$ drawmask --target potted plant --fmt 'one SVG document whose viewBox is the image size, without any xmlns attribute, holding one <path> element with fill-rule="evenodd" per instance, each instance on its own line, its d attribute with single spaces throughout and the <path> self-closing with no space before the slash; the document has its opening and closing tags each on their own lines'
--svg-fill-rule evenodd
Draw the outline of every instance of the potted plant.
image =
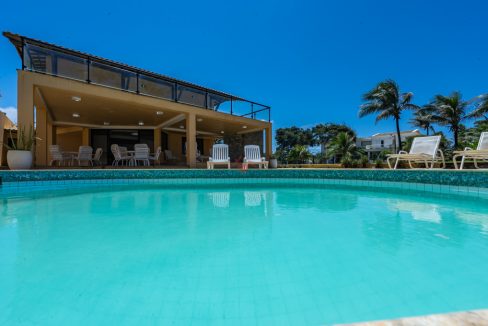
<svg viewBox="0 0 488 326">
<path fill-rule="evenodd" d="M 278 167 L 278 162 L 275 154 L 271 154 L 270 157 L 270 159 L 269 164 L 270 168 L 275 169 Z"/>
<path fill-rule="evenodd" d="M 33 162 L 33 158 L 32 151 L 35 145 L 36 137 L 35 137 L 33 128 L 31 127 L 27 136 L 24 129 L 25 128 L 20 128 L 17 133 L 17 137 L 16 141 L 14 140 L 11 132 L 10 131 L 11 146 L 7 145 L 8 150 L 7 155 L 7 161 L 9 169 L 14 170 L 31 169 Z"/>
</svg>

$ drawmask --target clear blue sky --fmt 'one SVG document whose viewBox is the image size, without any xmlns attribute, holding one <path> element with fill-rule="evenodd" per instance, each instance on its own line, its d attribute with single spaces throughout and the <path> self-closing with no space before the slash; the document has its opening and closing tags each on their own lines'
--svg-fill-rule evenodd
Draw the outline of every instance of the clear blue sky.
<svg viewBox="0 0 488 326">
<path fill-rule="evenodd" d="M 21 4 L 12 0 L 5 0 L 0 7 L 0 30 L 14 32 L 133 65 L 231 93 L 272 106 L 272 117 L 276 128 L 294 125 L 305 126 L 326 122 L 343 122 L 349 124 L 361 135 L 394 130 L 393 120 L 374 125 L 374 117 L 359 119 L 357 113 L 362 94 L 383 79 L 394 78 L 405 91 L 414 91 L 416 104 L 425 104 L 435 94 L 460 90 L 467 99 L 488 91 L 488 30 L 487 23 L 488 1 L 383 0 L 327 1 L 163 1 L 113 1 L 51 2 L 25 1 Z M 16 107 L 16 69 L 21 65 L 17 53 L 7 40 L 2 38 L 0 42 L 0 108 Z M 406 116 L 401 128 L 410 128 Z"/>
</svg>

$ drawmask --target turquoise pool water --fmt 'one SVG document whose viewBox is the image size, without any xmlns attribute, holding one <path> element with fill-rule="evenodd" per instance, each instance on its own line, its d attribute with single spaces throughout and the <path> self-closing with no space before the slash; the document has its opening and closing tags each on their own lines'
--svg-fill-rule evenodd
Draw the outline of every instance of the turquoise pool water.
<svg viewBox="0 0 488 326">
<path fill-rule="evenodd" d="M 215 324 L 310 325 L 352 322 L 473 309 L 488 308 L 488 204 L 486 200 L 443 194 L 396 192 L 332 186 L 291 187 L 270 185 L 237 187 L 200 185 L 175 188 L 160 186 L 129 185 L 53 191 L 44 190 L 29 194 L 3 194 L 0 207 L 0 325 L 118 325 Z"/>
</svg>

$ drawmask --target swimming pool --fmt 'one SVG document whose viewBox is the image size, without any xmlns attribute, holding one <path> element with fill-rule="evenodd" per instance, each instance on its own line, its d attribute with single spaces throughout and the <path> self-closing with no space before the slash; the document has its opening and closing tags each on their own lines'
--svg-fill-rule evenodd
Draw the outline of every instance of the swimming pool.
<svg viewBox="0 0 488 326">
<path fill-rule="evenodd" d="M 482 196 L 461 195 L 449 192 L 413 191 L 411 186 L 375 187 L 371 184 L 317 183 L 311 180 L 293 181 L 276 179 L 266 182 L 188 181 L 172 184 L 144 182 L 128 184 L 116 183 L 45 184 L 28 192 L 6 191 L 2 194 L 0 226 L 0 324 L 84 325 L 89 324 L 279 324 L 329 324 L 372 320 L 482 308 L 488 307 L 488 200 Z"/>
</svg>

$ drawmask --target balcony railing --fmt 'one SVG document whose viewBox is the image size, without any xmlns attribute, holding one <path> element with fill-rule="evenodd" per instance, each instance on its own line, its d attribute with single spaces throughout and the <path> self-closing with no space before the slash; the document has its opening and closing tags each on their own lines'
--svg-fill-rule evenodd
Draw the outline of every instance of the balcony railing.
<svg viewBox="0 0 488 326">
<path fill-rule="evenodd" d="M 116 89 L 194 106 L 196 107 L 263 121 L 271 121 L 271 107 L 232 96 L 227 94 L 146 71 L 75 51 L 23 39 L 22 44 L 22 69 L 52 75 Z"/>
</svg>

